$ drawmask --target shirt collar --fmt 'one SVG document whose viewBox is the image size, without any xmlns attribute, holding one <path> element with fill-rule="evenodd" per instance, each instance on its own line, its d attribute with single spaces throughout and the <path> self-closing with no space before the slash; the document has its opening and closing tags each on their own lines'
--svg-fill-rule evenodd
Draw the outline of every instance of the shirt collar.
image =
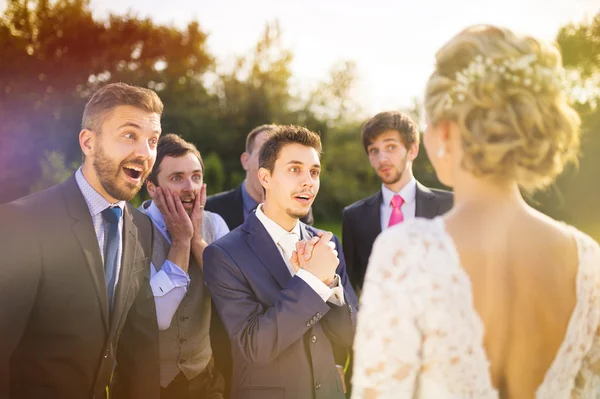
<svg viewBox="0 0 600 399">
<path fill-rule="evenodd" d="M 394 195 L 399 194 L 403 199 L 405 204 L 409 204 L 416 200 L 416 179 L 413 177 L 400 191 L 396 193 L 388 188 L 382 184 L 382 188 L 383 204 L 390 205 L 392 199 Z"/>
<path fill-rule="evenodd" d="M 257 207 L 258 203 L 253 199 L 247 191 L 246 188 L 246 179 L 242 184 L 242 199 L 244 207 L 247 212 L 250 212 Z"/>
<path fill-rule="evenodd" d="M 111 206 L 119 206 L 123 212 L 124 211 L 125 201 L 119 201 L 113 204 L 108 201 L 89 184 L 82 172 L 81 166 L 75 173 L 76 181 L 83 195 L 92 217 L 92 218 L 99 214 L 107 208 Z"/>
<path fill-rule="evenodd" d="M 162 231 L 167 232 L 166 224 L 164 218 L 164 217 L 158 208 L 155 204 L 154 201 L 150 200 L 150 204 L 145 210 L 155 224 L 155 225 L 159 227 Z"/>
<path fill-rule="evenodd" d="M 300 224 L 298 220 L 296 224 L 293 229 L 289 232 L 282 227 L 274 221 L 267 217 L 262 210 L 262 204 L 259 204 L 257 208 L 255 213 L 260 222 L 261 222 L 275 243 L 278 244 L 282 237 L 288 234 L 292 233 L 297 235 L 299 240 L 301 236 L 300 231 Z"/>
</svg>

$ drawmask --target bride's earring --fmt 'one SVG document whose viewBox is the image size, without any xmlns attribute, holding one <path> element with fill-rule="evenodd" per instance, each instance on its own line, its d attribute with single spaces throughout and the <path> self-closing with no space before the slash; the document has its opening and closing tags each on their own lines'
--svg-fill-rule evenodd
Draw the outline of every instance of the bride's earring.
<svg viewBox="0 0 600 399">
<path fill-rule="evenodd" d="M 438 159 L 439 158 L 443 158 L 445 155 L 446 154 L 445 149 L 441 144 L 437 152 Z"/>
</svg>

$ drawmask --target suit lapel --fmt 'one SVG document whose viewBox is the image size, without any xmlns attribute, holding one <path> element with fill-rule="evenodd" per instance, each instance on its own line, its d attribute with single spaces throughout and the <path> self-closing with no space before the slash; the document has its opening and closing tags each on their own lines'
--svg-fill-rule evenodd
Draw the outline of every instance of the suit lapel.
<svg viewBox="0 0 600 399">
<path fill-rule="evenodd" d="M 244 222 L 244 207 L 242 193 L 242 186 L 241 184 L 234 190 L 233 205 L 231 208 L 232 212 L 232 221 L 235 226 L 241 226 Z"/>
<path fill-rule="evenodd" d="M 94 284 L 106 330 L 107 332 L 109 327 L 108 312 L 108 302 L 105 281 L 105 275 L 104 266 L 89 209 L 73 175 L 63 184 L 63 190 L 69 214 L 75 219 L 73 226 L 73 233 L 78 240 L 83 253 Z"/>
<path fill-rule="evenodd" d="M 374 195 L 365 202 L 364 211 L 364 216 L 362 219 L 364 223 L 363 227 L 367 238 L 368 236 L 370 240 L 369 246 L 369 250 L 376 238 L 381 232 L 381 208 L 383 197 L 380 189 L 380 191 Z"/>
<path fill-rule="evenodd" d="M 126 204 L 123 219 L 123 227 L 122 254 L 119 280 L 115 289 L 115 296 L 111 321 L 111 328 L 117 328 L 125 306 L 133 271 L 133 266 L 138 232 L 137 228 L 133 222 L 133 217 Z"/>
<path fill-rule="evenodd" d="M 435 200 L 435 194 L 430 190 L 418 182 L 417 181 L 416 194 L 416 204 L 415 217 L 421 217 L 431 219 L 437 216 L 439 207 Z"/>
<path fill-rule="evenodd" d="M 264 266 L 273 276 L 282 288 L 286 286 L 289 281 L 292 277 L 286 264 L 277 246 L 262 224 L 258 219 L 255 214 L 251 214 L 243 225 L 243 227 L 248 233 L 246 241 L 252 250 L 256 255 Z"/>
</svg>

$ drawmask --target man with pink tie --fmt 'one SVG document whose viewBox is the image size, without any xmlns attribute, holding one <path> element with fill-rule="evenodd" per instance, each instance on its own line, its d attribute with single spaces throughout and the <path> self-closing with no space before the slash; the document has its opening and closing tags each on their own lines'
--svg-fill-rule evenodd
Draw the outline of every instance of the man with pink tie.
<svg viewBox="0 0 600 399">
<path fill-rule="evenodd" d="M 381 112 L 368 120 L 362 130 L 362 142 L 371 164 L 382 181 L 382 189 L 376 193 L 345 208 L 343 212 L 343 230 L 342 235 L 343 249 L 350 281 L 358 294 L 361 290 L 372 246 L 378 234 L 386 228 L 408 219 L 418 217 L 433 218 L 448 211 L 452 205 L 453 195 L 448 191 L 429 189 L 418 182 L 413 175 L 412 165 L 419 152 L 419 133 L 417 124 L 407 115 L 397 111 Z"/>
</svg>

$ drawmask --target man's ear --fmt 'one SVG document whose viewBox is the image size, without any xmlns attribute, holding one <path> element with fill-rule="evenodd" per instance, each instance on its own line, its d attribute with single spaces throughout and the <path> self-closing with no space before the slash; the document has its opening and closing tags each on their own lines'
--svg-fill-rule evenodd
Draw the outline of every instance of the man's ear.
<svg viewBox="0 0 600 399">
<path fill-rule="evenodd" d="M 83 153 L 86 158 L 93 155 L 96 145 L 97 138 L 97 134 L 93 131 L 86 129 L 80 130 L 79 139 L 80 147 Z"/>
<path fill-rule="evenodd" d="M 155 184 L 149 180 L 146 180 L 146 187 L 149 194 L 151 198 L 153 198 L 155 197 L 156 189 L 157 188 Z"/>
<path fill-rule="evenodd" d="M 418 142 L 414 142 L 409 149 L 408 154 L 408 159 L 412 162 L 415 160 L 418 155 L 419 151 L 419 144 Z"/>
<path fill-rule="evenodd" d="M 269 170 L 265 168 L 260 168 L 258 171 L 258 179 L 263 188 L 266 190 L 269 186 L 271 175 Z"/>
<path fill-rule="evenodd" d="M 246 152 L 243 152 L 240 157 L 240 159 L 243 169 L 247 171 L 249 170 L 249 166 L 250 154 Z"/>
</svg>

